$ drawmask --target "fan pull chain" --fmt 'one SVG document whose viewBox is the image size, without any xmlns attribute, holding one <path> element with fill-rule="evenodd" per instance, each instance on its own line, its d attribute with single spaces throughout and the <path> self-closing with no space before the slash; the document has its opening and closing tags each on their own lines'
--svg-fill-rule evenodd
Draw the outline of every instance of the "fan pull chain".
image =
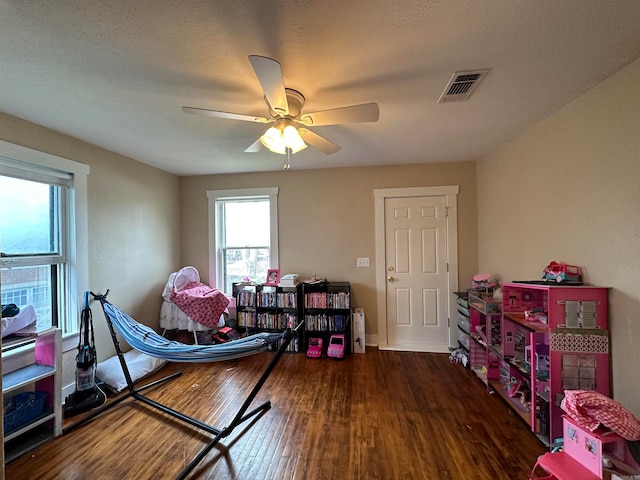
<svg viewBox="0 0 640 480">
<path fill-rule="evenodd" d="M 285 161 L 283 168 L 285 170 L 289 170 L 291 167 L 290 162 L 291 148 L 287 147 L 285 147 L 286 152 L 286 156 Z"/>
</svg>

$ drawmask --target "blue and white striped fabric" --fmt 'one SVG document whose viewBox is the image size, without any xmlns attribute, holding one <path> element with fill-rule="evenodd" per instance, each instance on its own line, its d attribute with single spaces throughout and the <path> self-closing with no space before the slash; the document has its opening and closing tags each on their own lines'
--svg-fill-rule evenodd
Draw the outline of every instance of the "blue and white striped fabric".
<svg viewBox="0 0 640 480">
<path fill-rule="evenodd" d="M 283 333 L 261 333 L 222 344 L 208 345 L 188 345 L 167 339 L 157 333 L 152 329 L 136 321 L 123 311 L 112 304 L 104 302 L 102 306 L 105 313 L 109 318 L 117 331 L 131 347 L 149 355 L 175 362 L 211 362 L 229 360 L 251 355 L 267 349 L 268 345 L 283 338 Z"/>
</svg>

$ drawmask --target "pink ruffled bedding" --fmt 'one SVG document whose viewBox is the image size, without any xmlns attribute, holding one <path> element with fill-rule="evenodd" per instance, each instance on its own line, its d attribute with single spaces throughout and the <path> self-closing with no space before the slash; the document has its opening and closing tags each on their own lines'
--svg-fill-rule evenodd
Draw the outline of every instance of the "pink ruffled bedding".
<svg viewBox="0 0 640 480">
<path fill-rule="evenodd" d="M 221 316 L 229 304 L 229 300 L 227 296 L 219 290 L 211 287 L 200 282 L 190 282 L 178 292 L 174 287 L 169 300 L 176 305 L 185 313 L 194 320 L 213 329 L 218 328 L 218 324 Z"/>
</svg>

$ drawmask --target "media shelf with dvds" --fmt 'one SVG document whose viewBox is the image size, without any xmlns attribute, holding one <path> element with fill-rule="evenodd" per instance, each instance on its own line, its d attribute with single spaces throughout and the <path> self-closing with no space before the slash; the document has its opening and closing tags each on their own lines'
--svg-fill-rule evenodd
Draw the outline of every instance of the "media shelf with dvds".
<svg viewBox="0 0 640 480">
<path fill-rule="evenodd" d="M 302 287 L 304 302 L 304 352 L 308 347 L 311 338 L 321 338 L 323 347 L 322 354 L 326 356 L 331 336 L 335 334 L 345 334 L 345 355 L 352 353 L 351 328 L 351 299 L 350 282 L 344 282 L 315 281 L 316 282 L 303 282 Z"/>
<path fill-rule="evenodd" d="M 279 286 L 248 283 L 233 283 L 233 293 L 236 303 L 237 329 L 242 335 L 248 335 L 260 332 L 282 332 L 288 328 L 294 329 L 301 322 L 302 285 L 286 286 Z M 296 331 L 287 351 L 296 353 L 300 351 L 301 340 L 304 334 L 300 331 Z M 274 345 L 274 349 L 278 347 Z"/>
</svg>

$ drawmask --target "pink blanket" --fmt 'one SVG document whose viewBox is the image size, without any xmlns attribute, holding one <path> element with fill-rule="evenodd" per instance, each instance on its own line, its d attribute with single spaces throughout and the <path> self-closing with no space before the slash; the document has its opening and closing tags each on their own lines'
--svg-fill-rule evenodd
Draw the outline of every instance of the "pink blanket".
<svg viewBox="0 0 640 480">
<path fill-rule="evenodd" d="M 180 291 L 173 290 L 171 294 L 171 302 L 178 306 L 182 311 L 196 321 L 213 329 L 218 327 L 218 323 L 222 314 L 229 304 L 229 299 L 224 293 L 218 290 L 199 282 L 190 282 Z"/>
<path fill-rule="evenodd" d="M 635 441 L 640 440 L 640 420 L 616 401 L 598 392 L 581 390 L 565 390 L 565 396 L 561 403 L 561 408 L 580 425 L 592 431 L 601 424 L 618 434 L 626 440 Z"/>
</svg>

